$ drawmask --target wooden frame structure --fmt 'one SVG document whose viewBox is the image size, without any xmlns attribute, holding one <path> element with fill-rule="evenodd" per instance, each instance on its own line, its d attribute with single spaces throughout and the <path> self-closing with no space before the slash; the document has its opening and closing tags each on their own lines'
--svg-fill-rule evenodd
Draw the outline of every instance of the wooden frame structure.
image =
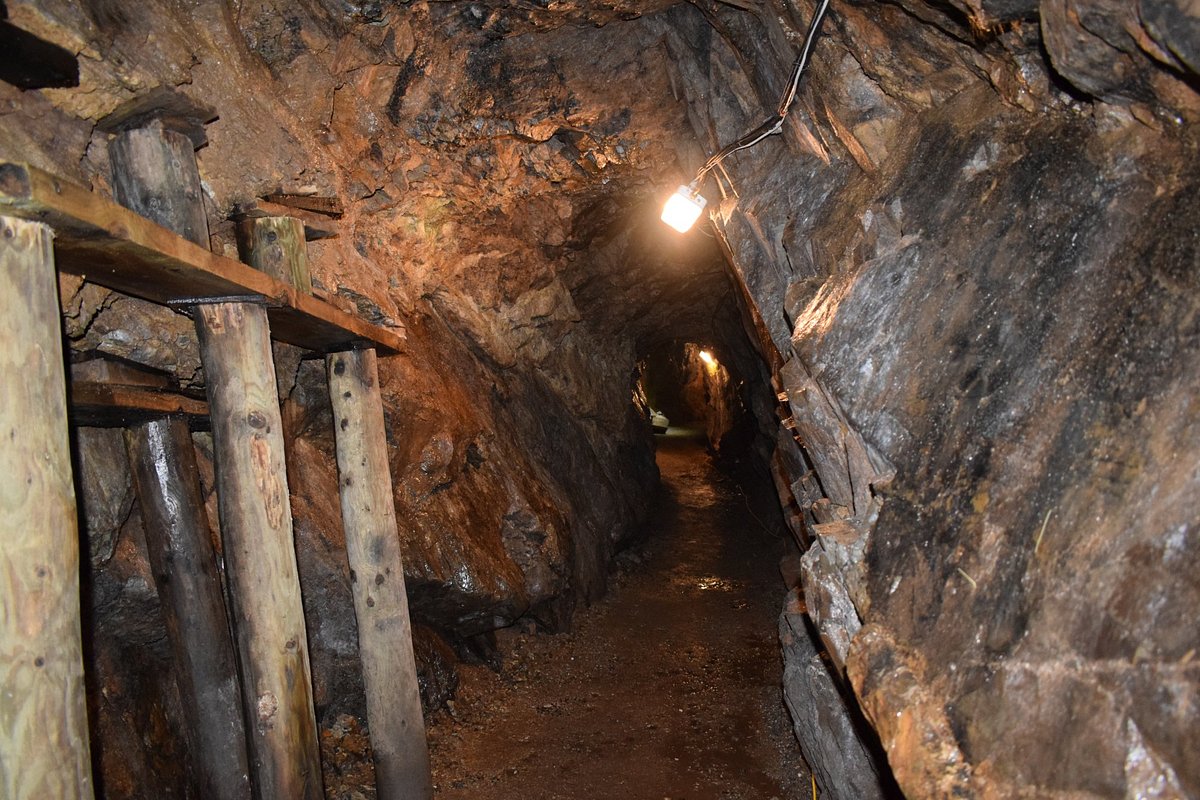
<svg viewBox="0 0 1200 800">
<path fill-rule="evenodd" d="M 147 519 L 154 572 L 183 570 L 163 577 L 179 595 L 163 597 L 173 652 L 197 700 L 241 683 L 241 708 L 233 720 L 210 714 L 187 720 L 192 747 L 201 751 L 204 796 L 317 799 L 323 797 L 303 613 L 298 579 L 271 342 L 272 338 L 326 355 L 334 414 L 341 499 L 357 616 L 379 797 L 424 800 L 432 795 L 383 424 L 375 355 L 399 352 L 404 341 L 394 333 L 348 314 L 308 294 L 302 225 L 285 219 L 257 223 L 242 256 L 272 275 L 206 249 L 207 228 L 197 229 L 198 174 L 187 138 L 153 125 L 119 134 L 112 147 L 117 195 L 125 207 L 24 164 L 0 162 L 0 334 L 6 342 L 0 364 L 0 467 L 21 480 L 19 490 L 0 490 L 0 753 L 0 795 L 11 798 L 92 797 L 80 647 L 79 570 L 55 269 L 86 276 L 89 281 L 154 302 L 190 309 L 198 330 L 209 404 L 147 389 L 89 385 L 81 394 L 92 407 L 121 406 L 115 418 L 133 426 L 125 436 Z M 186 421 L 207 413 L 213 430 L 219 504 L 238 668 L 208 652 L 226 621 L 206 526 L 187 477 L 191 442 Z M 241 737 L 246 743 L 221 756 L 213 743 Z M 203 606 L 205 623 L 193 624 L 196 605 Z"/>
</svg>

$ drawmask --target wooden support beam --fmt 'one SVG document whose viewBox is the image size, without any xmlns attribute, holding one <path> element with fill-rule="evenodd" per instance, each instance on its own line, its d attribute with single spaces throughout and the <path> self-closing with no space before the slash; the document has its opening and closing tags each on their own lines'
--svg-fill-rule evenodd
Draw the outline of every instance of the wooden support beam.
<svg viewBox="0 0 1200 800">
<path fill-rule="evenodd" d="M 149 421 L 124 432 L 144 521 L 148 555 L 165 616 L 176 673 L 200 797 L 216 800 L 249 798 L 250 790 L 244 728 L 235 661 L 212 538 L 197 477 L 198 471 L 190 429 L 180 416 Z"/>
<path fill-rule="evenodd" d="M 208 389 L 216 457 L 220 519 L 236 627 L 243 685 L 243 701 L 256 797 L 264 799 L 319 800 L 323 797 L 304 614 L 301 601 L 284 456 L 281 416 L 277 399 L 266 309 L 249 303 L 216 303 L 197 306 L 196 319 Z"/>
<path fill-rule="evenodd" d="M 184 417 L 193 430 L 208 430 L 208 404 L 200 397 L 184 393 L 167 373 L 103 357 L 98 358 L 72 363 L 69 372 L 69 417 L 73 425 L 96 427 L 123 427 L 175 415 Z"/>
<path fill-rule="evenodd" d="M 427 800 L 432 797 L 430 765 L 412 647 L 411 629 L 388 464 L 386 439 L 375 351 L 369 350 L 335 353 L 326 358 L 333 407 L 341 503 L 367 701 L 368 723 L 374 756 L 377 792 L 381 800 Z M 300 221 L 287 218 L 247 219 L 239 229 L 239 248 L 247 262 L 277 273 L 287 282 L 306 282 L 308 273 L 306 249 Z"/>
<path fill-rule="evenodd" d="M 302 222 L 294 217 L 248 217 L 238 224 L 238 240 L 239 256 L 249 265 L 306 294 L 312 294 L 312 285 L 306 248 L 305 228 Z"/>
<path fill-rule="evenodd" d="M 68 435 L 61 330 L 51 231 L 44 225 L 0 216 L 0 356 L 0 495 L 0 796 L 10 800 L 50 799 L 91 800 L 92 790 L 81 643 L 78 530 Z"/>
<path fill-rule="evenodd" d="M 268 202 L 328 216 L 337 219 L 344 215 L 344 209 L 338 197 L 323 197 L 312 195 L 306 195 L 282 193 L 267 194 L 263 199 Z"/>
<path fill-rule="evenodd" d="M 328 378 L 334 415 L 341 504 L 365 682 L 370 736 L 374 752 L 378 795 L 383 800 L 425 800 L 432 797 L 430 765 L 412 646 L 411 628 L 388 461 L 385 430 L 375 351 L 363 350 L 327 355 Z"/>
<path fill-rule="evenodd" d="M 126 443 L 144 516 L 147 548 L 172 647 L 185 724 L 200 794 L 218 799 L 243 800 L 250 796 L 246 739 L 237 672 L 217 566 L 217 558 L 203 503 L 190 433 L 183 419 L 158 419 L 128 431 Z M 115 197 L 122 205 L 206 248 L 208 232 L 191 138 L 155 122 L 150 127 L 120 132 L 109 146 Z"/>
<path fill-rule="evenodd" d="M 205 401 L 177 393 L 151 388 L 75 380 L 70 384 L 70 417 L 72 423 L 79 426 L 102 427 L 124 427 L 170 415 L 184 418 L 193 430 L 205 430 L 209 427 L 208 406 Z"/>
<path fill-rule="evenodd" d="M 56 261 L 61 270 L 78 274 L 99 285 L 162 304 L 214 301 L 224 298 L 254 296 L 266 298 L 273 336 L 283 341 L 323 353 L 343 350 L 368 341 L 382 353 L 397 353 L 405 347 L 402 335 L 356 317 L 237 261 L 219 256 L 100 196 L 24 164 L 0 161 L 0 213 L 50 224 L 54 228 Z"/>
<path fill-rule="evenodd" d="M 165 128 L 160 120 L 145 127 L 121 131 L 109 142 L 109 153 L 112 164 L 114 196 L 121 205 L 207 250 L 209 230 L 202 197 L 199 173 L 196 167 L 192 140 L 183 134 Z"/>
<path fill-rule="evenodd" d="M 207 145 L 207 139 L 205 125 L 218 119 L 215 109 L 195 101 L 175 89 L 164 86 L 160 86 L 123 103 L 96 123 L 97 130 L 107 133 L 113 133 L 156 125 L 184 134 L 191 140 L 193 151 Z"/>
</svg>

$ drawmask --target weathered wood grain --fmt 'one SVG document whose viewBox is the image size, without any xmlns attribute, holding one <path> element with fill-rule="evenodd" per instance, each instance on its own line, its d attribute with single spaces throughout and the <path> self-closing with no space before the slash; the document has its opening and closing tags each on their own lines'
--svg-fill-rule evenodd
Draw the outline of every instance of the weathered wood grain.
<svg viewBox="0 0 1200 800">
<path fill-rule="evenodd" d="M 65 381 L 51 231 L 43 225 L 0 216 L 0 366 L 0 502 L 0 796 L 8 800 L 81 800 L 93 797 L 81 649 L 78 530 L 67 427 Z"/>
<path fill-rule="evenodd" d="M 323 797 L 305 625 L 294 546 L 280 412 L 277 399 L 266 309 L 250 303 L 216 303 L 197 306 L 196 319 L 209 395 L 216 461 L 220 520 L 244 687 L 243 696 L 255 796 L 264 799 L 319 800 Z"/>
<path fill-rule="evenodd" d="M 374 752 L 378 793 L 381 800 L 423 800 L 432 797 L 430 765 L 413 653 L 410 622 L 389 468 L 381 397 L 374 350 L 333 353 L 326 358 L 334 417 L 340 496 L 365 682 L 370 736 Z"/>
<path fill-rule="evenodd" d="M 239 700 L 240 688 L 217 566 L 217 557 L 202 499 L 190 433 L 184 420 L 157 419 L 127 431 L 127 447 L 144 519 L 147 549 L 168 632 L 199 795 L 220 800 L 242 800 L 250 795 L 246 738 Z M 110 145 L 115 197 L 122 205 L 206 248 L 208 233 L 192 140 L 157 123 L 146 127 L 122 132 Z"/>
<path fill-rule="evenodd" d="M 198 481 L 198 471 L 190 429 L 182 417 L 150 420 L 124 432 L 145 527 L 147 549 L 167 627 L 200 796 L 219 800 L 250 797 L 246 747 L 235 660 L 212 537 Z"/>
<path fill-rule="evenodd" d="M 238 224 L 238 240 L 239 254 L 246 263 L 280 281 L 293 287 L 306 294 L 312 294 L 312 286 L 307 255 L 304 225 L 300 220 L 290 217 L 249 217 Z"/>
<path fill-rule="evenodd" d="M 143 127 L 122 131 L 109 142 L 109 152 L 113 167 L 113 193 L 119 203 L 205 249 L 209 247 L 208 238 L 209 232 L 192 140 L 180 132 L 165 129 L 160 120 Z"/>
<path fill-rule="evenodd" d="M 171 415 L 185 417 L 193 429 L 208 429 L 208 406 L 205 401 L 177 393 L 152 388 L 81 381 L 72 381 L 70 388 L 70 417 L 73 424 L 96 427 L 122 427 Z"/>
</svg>

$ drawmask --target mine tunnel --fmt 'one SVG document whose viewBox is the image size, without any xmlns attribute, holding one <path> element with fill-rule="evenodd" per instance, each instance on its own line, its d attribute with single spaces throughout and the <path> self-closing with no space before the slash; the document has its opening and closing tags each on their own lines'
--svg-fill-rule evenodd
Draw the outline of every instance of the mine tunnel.
<svg viewBox="0 0 1200 800">
<path fill-rule="evenodd" d="M 1200 15 L 1184 0 L 642 0 L 300 0 L 2 0 L 0 21 L 0 799 L 690 798 L 1200 798 L 1200 235 Z"/>
</svg>

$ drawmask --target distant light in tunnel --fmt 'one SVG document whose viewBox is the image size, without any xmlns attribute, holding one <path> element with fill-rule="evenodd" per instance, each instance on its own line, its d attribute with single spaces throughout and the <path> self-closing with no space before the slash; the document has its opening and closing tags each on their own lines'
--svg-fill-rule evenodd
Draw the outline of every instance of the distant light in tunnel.
<svg viewBox="0 0 1200 800">
<path fill-rule="evenodd" d="M 694 224 L 702 212 L 706 204 L 706 199 L 691 187 L 681 185 L 667 201 L 663 209 L 661 220 L 681 233 L 686 233 Z"/>
</svg>

